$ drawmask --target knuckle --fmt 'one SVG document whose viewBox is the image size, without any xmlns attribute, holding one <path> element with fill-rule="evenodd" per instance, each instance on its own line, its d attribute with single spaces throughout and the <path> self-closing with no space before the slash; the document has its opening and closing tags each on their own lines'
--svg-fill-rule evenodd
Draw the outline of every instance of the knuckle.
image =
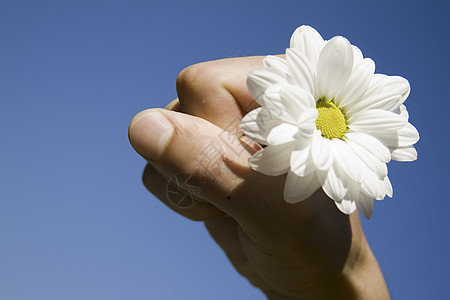
<svg viewBox="0 0 450 300">
<path fill-rule="evenodd" d="M 194 92 L 200 89 L 204 89 L 206 85 L 207 86 L 211 86 L 218 82 L 218 75 L 213 65 L 209 62 L 204 62 L 196 64 L 187 67 L 180 72 L 177 78 L 176 83 L 177 91 L 179 94 L 185 92 Z"/>
</svg>

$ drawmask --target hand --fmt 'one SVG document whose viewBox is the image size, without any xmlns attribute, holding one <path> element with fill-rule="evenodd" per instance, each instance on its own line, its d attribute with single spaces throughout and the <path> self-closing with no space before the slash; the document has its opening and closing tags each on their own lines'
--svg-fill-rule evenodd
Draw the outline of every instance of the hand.
<svg viewBox="0 0 450 300">
<path fill-rule="evenodd" d="M 221 60 L 198 64 L 187 68 L 181 72 L 177 80 L 178 98 L 165 109 L 148 109 L 136 115 L 129 125 L 129 139 L 135 150 L 149 162 L 143 174 L 143 181 L 147 189 L 173 210 L 188 218 L 204 222 L 211 235 L 224 251 L 237 271 L 265 293 L 269 299 L 390 299 L 382 274 L 364 236 L 357 213 L 348 216 L 340 212 L 329 198 L 320 190 L 301 203 L 288 204 L 283 199 L 285 175 L 273 177 L 260 174 L 249 168 L 248 160 L 261 146 L 243 135 L 239 128 L 240 121 L 244 115 L 257 106 L 247 91 L 246 76 L 253 69 L 262 66 L 262 56 Z M 189 204 L 174 201 L 167 191 L 168 187 L 188 196 Z M 175 177 L 192 184 L 179 186 L 169 179 Z"/>
</svg>

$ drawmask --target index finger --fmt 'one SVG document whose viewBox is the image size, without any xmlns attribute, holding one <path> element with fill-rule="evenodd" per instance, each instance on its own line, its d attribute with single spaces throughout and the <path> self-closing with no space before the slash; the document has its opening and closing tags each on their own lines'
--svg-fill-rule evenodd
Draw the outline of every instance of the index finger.
<svg viewBox="0 0 450 300">
<path fill-rule="evenodd" d="M 196 64 L 186 68 L 179 75 L 177 79 L 177 90 L 181 111 L 188 114 L 203 118 L 225 130 L 236 133 L 232 128 L 239 128 L 239 123 L 244 115 L 258 106 L 251 96 L 247 89 L 246 80 L 248 73 L 255 69 L 263 65 L 263 56 L 230 58 Z"/>
</svg>

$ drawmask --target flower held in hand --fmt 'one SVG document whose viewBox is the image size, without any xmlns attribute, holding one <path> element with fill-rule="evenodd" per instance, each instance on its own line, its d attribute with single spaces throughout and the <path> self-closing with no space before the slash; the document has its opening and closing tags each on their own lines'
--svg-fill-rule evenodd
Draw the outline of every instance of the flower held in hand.
<svg viewBox="0 0 450 300">
<path fill-rule="evenodd" d="M 376 64 L 369 58 L 364 58 L 360 50 L 343 37 L 337 36 L 326 42 L 316 30 L 308 26 L 301 26 L 293 34 L 285 58 L 269 56 L 264 59 L 264 67 L 253 71 L 248 76 L 247 83 L 250 94 L 262 106 L 247 114 L 242 120 L 241 127 L 245 135 L 266 146 L 251 158 L 250 164 L 253 169 L 264 174 L 275 176 L 287 173 L 284 191 L 284 197 L 287 202 L 294 203 L 306 199 L 321 187 L 343 213 L 350 214 L 359 206 L 366 218 L 371 218 L 375 199 L 382 200 L 387 195 L 392 198 L 392 187 L 388 177 L 386 163 L 392 159 L 400 161 L 413 161 L 418 157 L 413 145 L 420 139 L 417 130 L 408 121 L 408 113 L 403 103 L 409 95 L 410 89 L 408 81 L 402 77 L 374 74 Z"/>
</svg>

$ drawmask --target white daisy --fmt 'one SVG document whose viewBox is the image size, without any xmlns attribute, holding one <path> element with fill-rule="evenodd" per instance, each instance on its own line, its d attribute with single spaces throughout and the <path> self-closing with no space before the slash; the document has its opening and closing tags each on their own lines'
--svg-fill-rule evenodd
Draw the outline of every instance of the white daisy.
<svg viewBox="0 0 450 300">
<path fill-rule="evenodd" d="M 250 164 L 253 169 L 264 174 L 275 176 L 287 173 L 284 194 L 285 200 L 291 204 L 309 198 L 319 187 L 333 200 L 341 211 L 347 214 L 352 213 L 358 205 L 367 219 L 371 217 L 375 199 L 382 200 L 387 195 L 392 198 L 392 187 L 388 177 L 386 163 L 392 159 L 400 161 L 413 161 L 418 157 L 413 145 L 420 139 L 417 130 L 408 121 L 408 113 L 403 103 L 410 93 L 409 81 L 401 77 L 374 74 L 376 64 L 369 58 L 364 58 L 360 50 L 343 37 L 337 36 L 326 42 L 313 27 L 301 26 L 293 34 L 285 58 L 269 56 L 264 59 L 264 66 L 248 74 L 247 84 L 250 94 L 262 106 L 247 114 L 242 120 L 241 127 L 245 135 L 266 146 L 251 157 Z"/>
</svg>

